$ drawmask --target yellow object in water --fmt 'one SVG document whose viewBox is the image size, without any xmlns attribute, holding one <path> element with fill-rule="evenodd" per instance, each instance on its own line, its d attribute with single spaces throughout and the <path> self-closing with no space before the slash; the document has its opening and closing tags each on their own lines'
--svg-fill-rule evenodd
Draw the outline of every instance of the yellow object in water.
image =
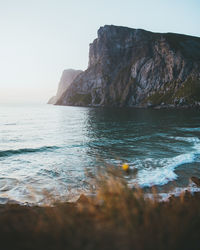
<svg viewBox="0 0 200 250">
<path fill-rule="evenodd" d="M 122 166 L 122 168 L 124 171 L 128 171 L 129 169 L 129 165 L 126 163 L 125 162 Z"/>
</svg>

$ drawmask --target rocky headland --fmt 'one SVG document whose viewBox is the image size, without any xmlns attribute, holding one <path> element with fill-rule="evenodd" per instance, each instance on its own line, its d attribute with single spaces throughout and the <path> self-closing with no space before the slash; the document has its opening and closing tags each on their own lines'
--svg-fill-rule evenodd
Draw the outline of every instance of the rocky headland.
<svg viewBox="0 0 200 250">
<path fill-rule="evenodd" d="M 61 99 L 62 94 L 67 90 L 69 86 L 78 75 L 82 72 L 81 70 L 67 69 L 63 71 L 61 78 L 58 85 L 58 89 L 56 95 L 56 96 L 51 97 L 48 102 L 48 104 L 55 104 L 60 97 Z"/>
<path fill-rule="evenodd" d="M 125 106 L 132 107 L 192 107 L 200 106 L 200 38 L 191 36 L 172 33 L 155 33 L 139 29 L 135 29 L 110 25 L 106 25 L 98 30 L 98 37 L 90 44 L 89 57 L 89 64 L 87 70 L 81 73 L 73 80 L 65 91 L 56 99 L 55 104 L 60 105 L 85 106 L 116 106 L 121 107 Z"/>
</svg>

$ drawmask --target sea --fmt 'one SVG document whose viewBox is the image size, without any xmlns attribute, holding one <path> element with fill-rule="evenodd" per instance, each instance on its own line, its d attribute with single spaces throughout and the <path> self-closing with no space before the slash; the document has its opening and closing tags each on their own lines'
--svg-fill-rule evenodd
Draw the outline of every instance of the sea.
<svg viewBox="0 0 200 250">
<path fill-rule="evenodd" d="M 129 164 L 131 174 L 125 173 L 123 177 L 131 187 L 141 187 L 147 194 L 154 187 L 162 197 L 173 194 L 178 194 L 184 190 L 199 191 L 197 187 L 190 180 L 191 176 L 200 177 L 200 111 L 189 109 L 165 109 L 157 110 L 153 109 L 88 107 L 78 107 L 45 105 L 4 105 L 0 104 L 0 203 L 15 202 L 22 204 L 45 204 L 50 200 L 64 200 L 71 201 L 75 199 L 82 193 L 89 193 L 91 189 L 91 176 L 95 176 L 101 169 L 112 168 L 120 169 L 123 163 Z"/>
</svg>

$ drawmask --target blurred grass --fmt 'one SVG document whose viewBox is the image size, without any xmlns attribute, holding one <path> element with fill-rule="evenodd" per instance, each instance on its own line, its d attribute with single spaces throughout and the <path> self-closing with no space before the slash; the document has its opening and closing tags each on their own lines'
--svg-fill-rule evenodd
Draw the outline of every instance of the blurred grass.
<svg viewBox="0 0 200 250">
<path fill-rule="evenodd" d="M 149 199 L 145 197 L 141 189 L 137 188 L 133 190 L 127 186 L 126 182 L 121 178 L 121 174 L 105 173 L 98 175 L 96 179 L 97 195 L 93 197 L 88 197 L 81 195 L 80 199 L 74 203 L 57 203 L 53 206 L 37 207 L 22 206 L 15 204 L 0 205 L 0 245 L 1 249 L 36 249 L 49 250 L 53 249 L 57 250 L 62 249 L 89 249 L 102 250 L 107 249 L 122 250 L 131 249 L 142 250 L 146 249 L 161 250 L 186 250 L 200 249 L 200 193 L 192 194 L 188 192 L 183 193 L 178 197 L 171 197 L 167 202 L 158 202 L 156 193 L 153 189 L 154 199 Z"/>
</svg>

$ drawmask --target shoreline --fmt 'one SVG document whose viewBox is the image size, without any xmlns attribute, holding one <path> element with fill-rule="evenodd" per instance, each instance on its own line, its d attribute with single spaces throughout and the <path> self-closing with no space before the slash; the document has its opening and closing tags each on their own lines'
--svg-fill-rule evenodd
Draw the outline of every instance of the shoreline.
<svg viewBox="0 0 200 250">
<path fill-rule="evenodd" d="M 53 249 L 57 250 L 66 249 L 78 249 L 82 250 L 93 249 L 99 250 L 106 249 L 121 249 L 125 250 L 134 249 L 157 249 L 161 250 L 170 249 L 176 250 L 191 249 L 198 249 L 199 245 L 200 221 L 200 192 L 192 194 L 190 192 L 186 192 L 177 197 L 171 196 L 168 201 L 158 201 L 155 194 L 153 199 L 144 198 L 141 190 L 131 191 L 121 184 L 112 181 L 103 186 L 99 196 L 93 199 L 82 194 L 76 202 L 66 202 L 58 203 L 53 206 L 43 206 L 45 207 L 14 204 L 0 205 L 0 237 L 2 249 L 38 249 L 36 250 Z M 165 242 L 166 233 L 168 240 Z"/>
<path fill-rule="evenodd" d="M 88 108 L 114 108 L 121 109 L 125 108 L 136 109 L 143 109 L 158 110 L 162 109 L 177 110 L 187 110 L 191 109 L 195 110 L 200 110 L 200 103 L 198 104 L 180 105 L 171 104 L 163 105 L 143 105 L 125 106 L 118 106 L 114 105 L 112 106 L 94 105 L 74 105 L 56 104 L 50 104 L 46 103 L 46 105 L 60 106 L 67 107 L 71 107 Z"/>
<path fill-rule="evenodd" d="M 69 194 L 65 197 L 65 196 L 60 197 L 59 194 L 55 195 L 52 194 L 47 191 L 42 191 L 44 197 L 40 200 L 35 200 L 36 196 L 33 192 L 33 201 L 29 196 L 29 201 L 23 201 L 17 200 L 7 197 L 0 197 L 0 206 L 9 205 L 15 205 L 33 207 L 44 207 L 48 206 L 50 207 L 57 203 L 62 204 L 68 203 L 69 204 L 76 204 L 82 196 L 87 197 L 87 199 L 94 200 L 97 198 L 98 194 L 98 188 L 94 190 L 80 190 L 77 192 Z M 172 197 L 180 197 L 183 193 L 187 192 L 192 195 L 196 193 L 200 193 L 200 179 L 196 177 L 191 177 L 187 186 L 183 187 L 174 186 L 173 188 L 167 187 L 169 188 L 163 188 L 163 186 L 158 185 L 154 185 L 150 187 L 141 187 L 136 184 L 131 184 L 124 179 L 125 183 L 126 181 L 127 188 L 134 192 L 138 190 L 141 190 L 145 199 L 154 199 L 156 193 L 157 201 L 162 202 L 167 202 Z M 119 176 L 122 177 L 122 172 L 118 172 Z M 191 179 L 196 179 L 196 183 Z"/>
</svg>

